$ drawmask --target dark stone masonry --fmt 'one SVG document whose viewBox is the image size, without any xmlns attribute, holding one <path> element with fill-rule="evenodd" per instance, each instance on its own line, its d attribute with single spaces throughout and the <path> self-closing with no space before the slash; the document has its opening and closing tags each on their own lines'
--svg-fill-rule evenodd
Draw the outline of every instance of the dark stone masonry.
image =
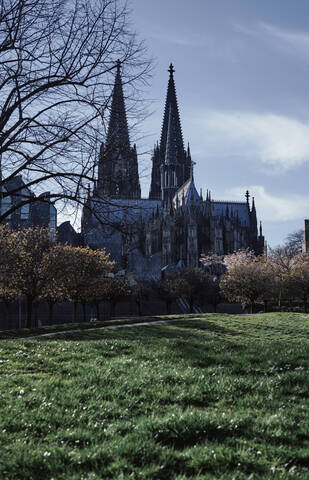
<svg viewBox="0 0 309 480">
<path fill-rule="evenodd" d="M 109 126 L 105 145 L 101 146 L 98 169 L 98 177 L 92 190 L 89 194 L 83 213 L 82 222 L 82 232 L 85 244 L 105 248 L 120 265 L 144 279 L 156 279 L 160 278 L 162 268 L 168 265 L 198 267 L 201 253 L 226 254 L 244 248 L 253 249 L 258 255 L 264 251 L 264 241 L 261 225 L 258 233 L 256 211 L 254 198 L 249 202 L 250 194 L 246 192 L 246 200 L 237 202 L 214 201 L 208 189 L 205 198 L 197 192 L 194 181 L 193 164 L 189 146 L 185 149 L 183 139 L 175 86 L 173 65 L 169 69 L 169 77 L 160 142 L 154 148 L 152 159 L 152 171 L 149 198 L 141 198 L 136 146 L 131 147 L 129 137 L 120 66 L 118 62 L 113 95 Z"/>
</svg>

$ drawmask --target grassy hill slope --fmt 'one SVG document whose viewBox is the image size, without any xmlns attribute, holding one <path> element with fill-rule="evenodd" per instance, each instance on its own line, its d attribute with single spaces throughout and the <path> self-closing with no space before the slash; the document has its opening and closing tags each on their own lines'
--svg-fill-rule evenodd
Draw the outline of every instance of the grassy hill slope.
<svg viewBox="0 0 309 480">
<path fill-rule="evenodd" d="M 198 315 L 176 323 L 114 330 L 96 330 L 66 333 L 54 339 L 0 341 L 0 479 L 67 480 L 132 479 L 218 479 L 222 480 L 261 479 L 309 479 L 309 400 L 309 315 L 283 313 L 250 316 Z"/>
</svg>

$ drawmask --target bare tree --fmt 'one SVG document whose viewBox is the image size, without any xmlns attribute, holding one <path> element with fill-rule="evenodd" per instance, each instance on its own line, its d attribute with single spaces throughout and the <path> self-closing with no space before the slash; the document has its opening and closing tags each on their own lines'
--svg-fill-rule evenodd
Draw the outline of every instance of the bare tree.
<svg viewBox="0 0 309 480">
<path fill-rule="evenodd" d="M 284 245 L 287 250 L 289 253 L 289 255 L 295 255 L 300 253 L 302 252 L 303 234 L 304 232 L 301 228 L 300 230 L 290 233 L 286 238 L 285 243 Z"/>
<path fill-rule="evenodd" d="M 27 192 L 34 188 L 36 193 L 48 192 L 40 200 L 55 202 L 59 200 L 83 204 L 86 193 L 86 184 L 93 180 L 97 157 L 97 148 L 101 135 L 105 133 L 105 121 L 117 59 L 124 65 L 124 80 L 131 90 L 129 94 L 133 96 L 138 80 L 143 80 L 149 71 L 149 63 L 145 56 L 145 49 L 129 28 L 127 7 L 123 0 L 0 0 L 0 158 L 2 162 L 0 188 L 2 199 L 14 194 L 19 200 L 13 205 L 9 205 L 0 212 L 0 223 L 17 209 L 36 200 Z M 22 173 L 24 182 L 23 189 L 19 186 L 9 192 L 5 188 L 9 181 Z"/>
<path fill-rule="evenodd" d="M 269 249 L 268 256 L 269 264 L 272 269 L 274 274 L 275 290 L 277 290 L 278 306 L 281 307 L 282 299 L 289 298 L 290 302 L 291 302 L 292 293 L 290 280 L 296 257 L 302 252 L 303 230 L 299 230 L 289 234 L 286 238 L 284 244 Z"/>
<path fill-rule="evenodd" d="M 276 257 L 277 258 L 284 258 L 286 262 L 291 262 L 294 256 L 302 252 L 303 234 L 303 230 L 301 229 L 288 234 L 283 244 L 276 247 L 272 249 L 271 247 L 269 250 L 269 254 L 272 258 Z"/>
</svg>

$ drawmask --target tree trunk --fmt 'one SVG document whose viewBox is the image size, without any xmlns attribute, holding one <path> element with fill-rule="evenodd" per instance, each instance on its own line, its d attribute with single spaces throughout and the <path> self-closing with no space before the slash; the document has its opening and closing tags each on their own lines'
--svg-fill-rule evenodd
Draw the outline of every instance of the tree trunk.
<svg viewBox="0 0 309 480">
<path fill-rule="evenodd" d="M 109 315 L 111 319 L 115 314 L 115 310 L 116 302 L 114 301 L 110 301 L 110 315 Z"/>
<path fill-rule="evenodd" d="M 11 328 L 12 324 L 12 319 L 11 306 L 10 302 L 6 302 L 6 301 L 4 302 L 6 313 L 8 323 L 8 327 Z"/>
<path fill-rule="evenodd" d="M 34 313 L 34 327 L 37 328 L 38 328 L 39 324 L 38 326 L 38 306 L 37 302 L 35 302 L 33 307 Z"/>
<path fill-rule="evenodd" d="M 195 301 L 191 298 L 190 297 L 189 304 L 190 313 L 193 313 L 194 302 Z"/>
<path fill-rule="evenodd" d="M 82 302 L 83 319 L 83 322 L 86 322 L 86 302 Z"/>
<path fill-rule="evenodd" d="M 253 306 L 254 302 L 252 300 L 250 303 L 250 314 L 254 313 L 253 312 Z"/>
<path fill-rule="evenodd" d="M 142 301 L 138 300 L 135 302 L 137 303 L 138 313 L 139 316 L 142 316 L 142 313 L 141 302 Z"/>
<path fill-rule="evenodd" d="M 73 302 L 73 322 L 76 323 L 77 321 L 77 314 L 78 302 Z"/>
<path fill-rule="evenodd" d="M 96 311 L 97 321 L 100 321 L 100 306 L 99 302 L 96 302 L 95 307 L 96 307 Z"/>
<path fill-rule="evenodd" d="M 26 300 L 27 313 L 26 318 L 26 328 L 31 328 L 32 324 L 32 316 L 33 302 L 33 298 L 31 295 L 27 295 Z"/>
<path fill-rule="evenodd" d="M 48 311 L 49 309 L 48 316 L 48 323 L 51 324 L 52 324 L 53 318 L 53 314 L 54 302 L 48 302 Z"/>
<path fill-rule="evenodd" d="M 267 300 L 264 300 L 264 313 L 266 313 L 268 309 L 267 306 L 268 308 L 268 304 Z"/>
<path fill-rule="evenodd" d="M 166 311 L 169 316 L 171 312 L 171 301 L 167 300 L 166 303 Z"/>
<path fill-rule="evenodd" d="M 304 304 L 304 312 L 307 313 L 307 297 L 305 294 L 303 298 Z"/>
</svg>

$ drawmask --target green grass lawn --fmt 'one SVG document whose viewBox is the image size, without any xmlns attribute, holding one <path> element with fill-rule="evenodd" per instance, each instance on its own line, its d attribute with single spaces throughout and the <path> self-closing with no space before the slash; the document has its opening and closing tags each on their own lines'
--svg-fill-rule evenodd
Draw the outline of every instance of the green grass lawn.
<svg viewBox="0 0 309 480">
<path fill-rule="evenodd" d="M 56 324 L 38 327 L 7 330 L 0 331 L 0 340 L 7 339 L 14 339 L 30 337 L 57 332 L 64 332 L 77 329 L 81 330 L 85 330 L 115 325 L 125 325 L 125 324 L 149 322 L 161 320 L 183 318 L 183 315 L 171 315 L 168 317 L 163 315 L 144 317 L 141 316 L 137 317 L 113 318 L 108 320 L 92 322 L 70 323 Z M 186 315 L 189 318 L 193 315 Z"/>
<path fill-rule="evenodd" d="M 96 330 L 62 334 L 57 338 L 0 341 L 0 479 L 66 480 L 133 479 L 206 479 L 234 480 L 247 479 L 309 479 L 309 315 L 283 313 L 248 316 L 233 316 L 217 314 L 198 315 L 176 323 L 110 330 Z"/>
</svg>

